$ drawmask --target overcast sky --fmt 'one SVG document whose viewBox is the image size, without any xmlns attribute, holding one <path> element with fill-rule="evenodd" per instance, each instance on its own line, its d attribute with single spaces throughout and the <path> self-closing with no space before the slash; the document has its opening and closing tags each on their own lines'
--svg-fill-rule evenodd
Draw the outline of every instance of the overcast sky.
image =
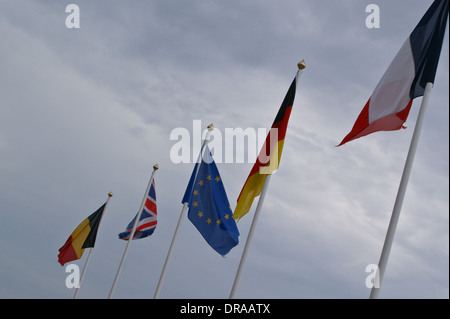
<svg viewBox="0 0 450 319">
<path fill-rule="evenodd" d="M 222 134 L 226 128 L 269 128 L 297 70 L 296 63 L 305 58 L 307 67 L 300 78 L 278 172 L 273 174 L 236 298 L 368 298 L 370 291 L 365 285 L 367 265 L 378 263 L 421 100 L 415 99 L 405 130 L 376 133 L 339 147 L 335 147 L 350 130 L 386 68 L 433 1 L 429 0 L 373 1 L 252 0 L 74 1 L 80 8 L 80 29 L 66 28 L 66 1 L 0 0 L 0 298 L 72 298 L 74 291 L 65 287 L 66 271 L 57 261 L 58 250 L 78 224 L 105 203 L 108 191 L 114 193 L 104 217 L 79 298 L 107 298 L 126 244 L 118 238 L 138 210 L 154 164 L 161 166 L 155 175 L 159 223 L 152 237 L 133 241 L 113 298 L 152 298 L 182 209 L 181 200 L 195 164 L 173 162 L 169 154 L 176 141 L 169 139 L 172 130 L 185 127 L 193 137 L 193 120 L 201 120 L 203 129 L 211 122 Z M 449 298 L 449 37 L 447 28 L 441 57 L 381 293 L 379 298 Z M 159 298 L 228 298 L 257 203 L 239 223 L 240 243 L 224 258 L 211 249 L 187 218 L 183 221 Z M 215 158 L 233 209 L 253 163 L 221 163 Z M 380 28 L 366 28 L 366 5 L 373 3 L 380 7 Z M 87 256 L 87 250 L 82 259 L 75 262 L 81 269 Z"/>
</svg>

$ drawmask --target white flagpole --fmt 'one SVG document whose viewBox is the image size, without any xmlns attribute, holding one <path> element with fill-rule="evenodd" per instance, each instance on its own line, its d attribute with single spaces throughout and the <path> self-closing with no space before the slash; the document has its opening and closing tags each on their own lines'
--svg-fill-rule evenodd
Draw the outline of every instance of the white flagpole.
<svg viewBox="0 0 450 319">
<path fill-rule="evenodd" d="M 185 213 L 187 209 L 188 204 L 189 203 L 185 202 L 181 211 L 180 215 L 172 241 L 166 258 L 160 278 L 154 295 L 154 299 L 158 299 L 159 295 L 166 272 L 167 268 L 172 252 L 177 236 L 182 220 L 184 219 Z"/>
<path fill-rule="evenodd" d="M 90 259 L 90 257 L 93 251 L 93 248 L 90 248 L 89 253 L 87 258 L 82 272 L 81 275 L 79 282 L 79 286 L 80 287 L 76 288 L 73 298 L 73 299 L 77 299 L 78 294 L 81 287 L 82 280 L 83 280 L 86 269 Z"/>
<path fill-rule="evenodd" d="M 235 278 L 229 298 L 230 299 L 234 299 L 240 280 L 242 273 L 244 265 L 246 261 L 249 249 L 253 236 L 254 232 L 260 213 L 269 184 L 271 176 L 271 174 L 268 174 L 265 179 L 264 182 L 253 219 L 250 228 L 245 246 L 243 251 L 238 269 Z M 299 70 L 298 71 L 296 77 L 296 81 L 306 66 L 304 60 L 303 60 L 297 64 Z"/>
<path fill-rule="evenodd" d="M 252 222 L 248 235 L 246 243 L 244 248 L 239 266 L 236 275 L 229 298 L 234 299 L 240 280 L 242 274 L 243 268 L 247 258 L 248 252 L 253 236 L 254 232 L 260 213 L 264 200 L 269 185 L 271 174 L 266 176 L 264 183 L 256 209 Z"/>
<path fill-rule="evenodd" d="M 160 167 L 156 163 L 153 167 L 153 170 L 144 196 L 138 213 L 135 220 L 132 230 L 129 236 L 127 244 L 118 269 L 112 286 L 109 294 L 108 299 L 111 299 L 119 276 L 125 259 L 129 248 L 133 239 L 135 232 L 141 216 L 143 208 L 145 204 L 150 188 L 151 187 L 156 170 Z"/>
<path fill-rule="evenodd" d="M 81 287 L 81 284 L 83 280 L 91 255 L 93 252 L 93 248 L 90 248 L 89 253 L 82 271 L 81 276 L 79 282 L 79 286 L 80 287 L 76 288 L 73 298 L 73 299 L 77 299 L 78 294 Z M 109 201 L 113 194 L 114 193 L 110 192 L 108 194 L 108 198 L 103 209 L 102 215 L 100 220 L 99 223 L 98 229 L 100 229 L 100 226 L 103 219 L 103 217 Z"/>
<path fill-rule="evenodd" d="M 184 218 L 186 211 L 188 207 L 188 202 L 184 202 L 183 205 L 173 238 L 166 258 L 160 278 L 154 295 L 154 299 L 158 299 L 162 286 L 170 259 L 173 249 L 178 233 L 181 223 Z M 199 170 L 205 149 L 206 144 L 209 143 L 210 135 L 214 128 L 213 124 L 209 124 L 207 128 L 208 130 L 197 161 L 198 165 L 194 178 L 194 182 Z"/>
<path fill-rule="evenodd" d="M 423 124 L 424 118 L 433 84 L 429 82 L 426 85 L 422 100 L 421 105 L 415 127 L 410 145 L 402 176 L 393 210 L 382 251 L 379 262 L 377 271 L 374 280 L 374 285 L 371 290 L 370 299 L 374 299 L 378 298 L 381 285 L 385 272 L 397 225 L 408 182 L 418 143 Z"/>
</svg>

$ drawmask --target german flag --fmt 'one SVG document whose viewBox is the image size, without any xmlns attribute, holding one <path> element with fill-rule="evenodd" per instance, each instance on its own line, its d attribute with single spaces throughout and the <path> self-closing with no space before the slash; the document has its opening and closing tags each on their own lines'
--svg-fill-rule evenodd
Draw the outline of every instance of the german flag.
<svg viewBox="0 0 450 319">
<path fill-rule="evenodd" d="M 98 229 L 103 213 L 106 203 L 105 203 L 95 212 L 88 217 L 82 222 L 79 225 L 72 233 L 63 246 L 59 250 L 58 261 L 62 266 L 66 263 L 71 261 L 80 259 L 84 252 L 85 248 L 89 248 L 94 247 Z"/>
<path fill-rule="evenodd" d="M 254 198 L 260 195 L 263 187 L 266 176 L 272 174 L 278 167 L 283 147 L 289 119 L 295 97 L 297 75 L 291 85 L 286 95 L 278 112 L 257 159 L 240 193 L 234 213 L 233 218 L 238 220 L 244 216 L 250 209 L 253 202 Z"/>
</svg>

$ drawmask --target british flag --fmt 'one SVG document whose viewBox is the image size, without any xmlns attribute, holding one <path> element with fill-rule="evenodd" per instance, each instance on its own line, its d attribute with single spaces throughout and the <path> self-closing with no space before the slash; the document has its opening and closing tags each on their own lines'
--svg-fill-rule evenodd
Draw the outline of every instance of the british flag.
<svg viewBox="0 0 450 319">
<path fill-rule="evenodd" d="M 151 235 L 154 231 L 156 227 L 157 223 L 157 209 L 156 198 L 155 185 L 155 181 L 153 178 L 149 192 L 147 195 L 141 216 L 135 232 L 133 238 L 134 239 L 138 239 L 147 237 Z M 128 240 L 132 231 L 137 216 L 127 225 L 126 231 L 119 234 L 119 239 Z"/>
</svg>

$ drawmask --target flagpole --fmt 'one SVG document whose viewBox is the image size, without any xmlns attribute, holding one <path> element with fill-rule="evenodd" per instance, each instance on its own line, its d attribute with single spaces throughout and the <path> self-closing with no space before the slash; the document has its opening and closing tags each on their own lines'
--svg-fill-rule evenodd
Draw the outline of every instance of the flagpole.
<svg viewBox="0 0 450 319">
<path fill-rule="evenodd" d="M 184 202 L 180 215 L 172 240 L 163 268 L 154 296 L 154 299 L 158 299 L 162 286 L 170 259 L 173 249 L 179 230 L 179 229 L 188 207 L 188 202 Z M 211 133 L 214 129 L 212 122 L 207 128 L 208 130 L 198 158 L 197 163 L 199 163 L 195 174 L 194 181 L 198 173 L 203 156 L 206 144 L 207 144 L 210 138 Z"/>
<path fill-rule="evenodd" d="M 119 276 L 125 259 L 129 248 L 133 239 L 135 232 L 141 216 L 150 188 L 151 187 L 156 170 L 160 167 L 156 163 L 153 167 L 153 170 L 144 196 L 138 213 L 135 220 L 133 227 L 128 239 L 127 244 L 118 269 L 112 286 L 109 294 L 108 299 L 111 299 Z"/>
<path fill-rule="evenodd" d="M 422 128 L 425 114 L 427 108 L 431 90 L 434 84 L 429 81 L 426 85 L 422 100 L 421 105 L 409 149 L 402 176 L 393 210 L 382 251 L 379 262 L 377 271 L 374 280 L 374 285 L 371 290 L 370 299 L 377 299 L 380 291 L 381 285 L 385 272 L 389 256 L 394 238 L 397 225 L 399 219 L 400 213 L 412 167 Z"/>
<path fill-rule="evenodd" d="M 256 224 L 259 218 L 260 213 L 264 200 L 269 185 L 271 174 L 266 176 L 264 183 L 256 209 L 252 222 L 248 235 L 246 243 L 242 254 L 241 259 L 235 278 L 230 295 L 229 299 L 234 299 L 240 280 L 242 273 L 244 265 L 246 261 L 249 249 L 253 236 Z"/>
<path fill-rule="evenodd" d="M 264 182 L 253 219 L 250 228 L 247 239 L 241 258 L 235 278 L 229 298 L 230 299 L 234 299 L 240 280 L 242 273 L 244 265 L 246 261 L 249 249 L 253 236 L 256 225 L 259 218 L 260 213 L 264 200 L 269 185 L 271 174 L 268 174 L 265 178 Z M 306 66 L 304 59 L 297 64 L 298 68 L 298 71 L 296 75 L 296 81 Z"/>
<path fill-rule="evenodd" d="M 73 299 L 77 299 L 78 294 L 81 286 L 82 281 L 84 277 L 85 272 L 90 259 L 90 257 L 93 251 L 93 248 L 90 248 L 89 253 L 87 258 L 83 269 L 81 275 L 79 282 L 79 286 L 80 287 L 76 288 L 73 298 Z"/>
<path fill-rule="evenodd" d="M 163 268 L 157 287 L 154 295 L 154 299 L 158 299 L 159 295 L 166 272 L 167 268 L 172 252 L 177 236 L 181 223 L 184 218 L 184 217 L 188 204 L 189 203 L 185 202 L 181 211 L 180 215 L 176 228 L 175 232 L 173 236 L 172 240 Z"/>
<path fill-rule="evenodd" d="M 85 264 L 83 268 L 79 282 L 79 286 L 80 287 L 76 288 L 73 298 L 73 299 L 77 299 L 78 294 L 81 287 L 81 284 L 83 280 L 91 255 L 93 252 L 93 248 L 90 248 L 89 253 L 86 260 Z M 108 198 L 103 209 L 102 215 L 99 222 L 98 229 L 99 229 L 106 209 L 109 201 L 113 194 L 114 193 L 110 192 L 108 194 Z"/>
</svg>

